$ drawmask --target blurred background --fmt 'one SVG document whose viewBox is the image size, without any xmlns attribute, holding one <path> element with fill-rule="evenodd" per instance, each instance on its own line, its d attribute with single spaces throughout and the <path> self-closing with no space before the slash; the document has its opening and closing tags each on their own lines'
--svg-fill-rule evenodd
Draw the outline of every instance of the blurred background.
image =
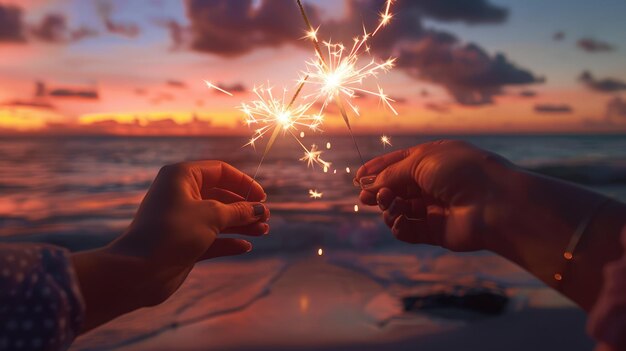
<svg viewBox="0 0 626 351">
<path fill-rule="evenodd" d="M 144 0 L 138 1 L 0 0 L 0 240 L 5 241 L 44 241 L 79 250 L 102 246 L 124 231 L 160 166 L 185 160 L 222 159 L 251 174 L 258 164 L 264 141 L 257 148 L 243 147 L 252 134 L 237 106 L 254 98 L 252 87 L 267 83 L 292 90 L 313 53 L 295 0 Z M 325 172 L 298 161 L 303 152 L 292 138 L 280 138 L 261 168 L 258 180 L 266 188 L 272 213 L 272 235 L 253 242 L 256 250 L 247 257 L 199 267 L 185 289 L 167 306 L 129 316 L 81 339 L 75 349 L 183 349 L 371 348 L 420 344 L 423 350 L 455 345 L 452 340 L 486 349 L 529 349 L 554 349 L 565 345 L 574 350 L 592 347 L 584 332 L 584 315 L 567 301 L 514 266 L 487 253 L 457 254 L 434 248 L 396 244 L 374 209 L 356 208 L 358 194 L 351 181 L 361 162 L 337 110 L 329 107 L 322 133 L 305 132 L 302 143 L 319 145 L 331 167 Z M 392 6 L 393 21 L 371 41 L 372 55 L 381 59 L 397 57 L 396 67 L 377 81 L 395 101 L 396 117 L 375 98 L 358 97 L 360 115 L 352 120 L 356 138 L 365 159 L 414 144 L 442 138 L 461 138 L 500 154 L 529 169 L 586 186 L 626 201 L 626 2 L 619 0 L 579 1 L 445 0 L 396 0 Z M 305 7 L 321 38 L 347 42 L 377 22 L 384 0 L 305 0 Z M 435 302 L 435 310 L 457 308 L 452 314 L 431 314 L 406 304 L 406 297 L 427 297 L 441 293 L 463 298 L 471 289 L 506 298 L 508 306 L 496 317 Z M 265 327 L 225 341 L 221 336 L 236 333 L 224 325 L 258 325 Z M 204 79 L 233 93 L 232 97 L 206 87 Z M 487 332 L 508 325 L 498 338 Z M 323 193 L 321 199 L 310 199 L 309 189 Z M 391 146 L 379 142 L 383 134 L 391 137 Z M 514 334 L 515 329 L 531 330 L 525 334 Z M 364 85 L 376 90 L 376 81 Z"/>
</svg>

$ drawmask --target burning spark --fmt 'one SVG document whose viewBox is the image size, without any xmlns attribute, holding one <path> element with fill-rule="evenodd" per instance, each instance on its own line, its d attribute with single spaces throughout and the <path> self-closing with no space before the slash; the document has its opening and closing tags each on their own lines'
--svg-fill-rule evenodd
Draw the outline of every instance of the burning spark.
<svg viewBox="0 0 626 351">
<path fill-rule="evenodd" d="M 243 103 L 239 109 L 245 114 L 246 118 L 245 122 L 250 126 L 259 125 L 250 141 L 246 145 L 254 146 L 255 142 L 273 130 L 273 134 L 277 134 L 281 130 L 285 133 L 289 132 L 300 143 L 293 133 L 296 130 L 300 127 L 313 129 L 317 129 L 323 118 L 319 115 L 313 115 L 308 113 L 313 103 L 295 104 L 293 98 L 291 102 L 286 102 L 286 90 L 284 90 L 280 97 L 276 97 L 273 93 L 272 87 L 266 86 L 254 87 L 253 92 L 258 98 L 248 104 Z M 270 147 L 277 135 L 273 135 L 268 145 Z M 306 147 L 302 146 L 305 151 L 307 151 Z"/>
<path fill-rule="evenodd" d="M 314 190 L 310 189 L 309 192 L 310 198 L 317 199 L 318 199 L 322 198 L 323 194 L 323 193 L 316 191 L 318 190 Z"/>
<path fill-rule="evenodd" d="M 331 164 L 321 159 L 321 157 L 322 151 L 319 151 L 317 145 L 313 144 L 310 150 L 306 150 L 304 156 L 299 160 L 302 161 L 306 161 L 307 163 L 307 167 L 311 167 L 315 164 L 322 166 L 326 171 Z"/>
<path fill-rule="evenodd" d="M 359 212 L 359 206 L 355 204 L 354 207 L 354 212 Z"/>
<path fill-rule="evenodd" d="M 204 80 L 204 81 L 208 88 L 217 90 L 232 97 L 233 95 L 233 94 L 217 86 L 206 80 Z"/>
<path fill-rule="evenodd" d="M 330 150 L 331 148 L 331 144 L 332 143 L 328 142 L 326 144 L 326 149 Z"/>
<path fill-rule="evenodd" d="M 348 175 L 351 171 L 349 167 L 346 167 L 346 173 L 348 173 Z"/>
<path fill-rule="evenodd" d="M 305 134 L 302 130 L 300 133 L 300 138 L 304 138 L 305 136 Z"/>
<path fill-rule="evenodd" d="M 393 146 L 392 145 L 390 141 L 390 138 L 385 135 L 382 135 L 380 139 L 382 144 L 383 144 L 383 147 L 389 146 Z"/>
<path fill-rule="evenodd" d="M 384 27 L 389 23 L 393 16 L 390 11 L 393 0 L 387 0 L 385 6 L 385 11 L 381 13 L 380 14 L 380 21 L 378 26 L 372 34 L 373 37 L 380 29 Z"/>
<path fill-rule="evenodd" d="M 317 252 L 318 256 L 322 256 L 323 254 L 323 249 L 321 248 L 319 248 Z"/>
<path fill-rule="evenodd" d="M 319 87 L 313 95 L 315 99 L 323 101 L 323 108 L 334 101 L 341 104 L 339 101 L 345 101 L 355 114 L 359 116 L 359 110 L 354 100 L 361 95 L 370 95 L 378 97 L 383 104 L 389 108 L 397 115 L 397 112 L 390 103 L 395 102 L 387 96 L 380 87 L 375 91 L 366 90 L 362 87 L 365 80 L 369 78 L 376 78 L 380 73 L 389 71 L 394 65 L 395 59 L 389 59 L 383 62 L 378 62 L 374 59 L 363 65 L 359 65 L 361 51 L 365 48 L 369 34 L 365 33 L 361 39 L 356 39 L 352 48 L 348 51 L 344 45 L 330 42 L 324 42 L 327 52 L 328 60 L 324 60 L 319 52 L 316 58 L 307 62 L 307 71 L 304 73 L 310 77 L 309 82 Z"/>
</svg>

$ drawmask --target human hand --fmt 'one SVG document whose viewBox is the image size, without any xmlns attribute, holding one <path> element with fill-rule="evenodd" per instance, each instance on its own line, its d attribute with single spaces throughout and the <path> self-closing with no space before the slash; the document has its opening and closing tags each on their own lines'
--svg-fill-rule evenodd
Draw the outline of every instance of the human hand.
<svg viewBox="0 0 626 351">
<path fill-rule="evenodd" d="M 260 236 L 269 232 L 269 210 L 260 202 L 265 200 L 266 196 L 261 186 L 248 176 L 231 166 L 220 161 L 203 161 L 176 164 L 163 167 L 148 192 L 127 232 L 110 246 L 110 251 L 137 258 L 146 276 L 154 278 L 149 284 L 152 288 L 144 290 L 146 305 L 158 304 L 175 292 L 191 270 L 196 262 L 216 257 L 242 254 L 251 250 L 252 246 L 248 241 L 230 238 L 218 238 L 219 233 L 234 233 L 255 236 Z M 243 201 L 249 190 L 249 202 Z"/>
<path fill-rule="evenodd" d="M 513 165 L 501 157 L 475 147 L 465 142 L 444 140 L 420 145 L 404 150 L 393 152 L 376 158 L 368 162 L 358 170 L 356 177 L 362 188 L 359 199 L 366 205 L 378 205 L 383 211 L 383 218 L 397 239 L 411 243 L 422 243 L 441 246 L 456 251 L 470 251 L 488 248 L 489 240 L 486 236 L 497 231 L 498 223 L 502 214 L 503 204 L 509 200 L 507 182 L 513 175 Z"/>
</svg>

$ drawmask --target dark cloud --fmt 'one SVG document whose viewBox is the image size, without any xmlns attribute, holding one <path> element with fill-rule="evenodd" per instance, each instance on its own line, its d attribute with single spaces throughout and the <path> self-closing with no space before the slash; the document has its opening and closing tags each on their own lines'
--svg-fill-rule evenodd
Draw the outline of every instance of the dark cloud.
<svg viewBox="0 0 626 351">
<path fill-rule="evenodd" d="M 297 43 L 304 33 L 297 28 L 303 28 L 302 20 L 298 14 L 298 8 L 295 1 L 262 1 L 259 6 L 253 6 L 253 0 L 222 0 L 218 1 L 188 0 L 187 5 L 187 14 L 191 24 L 192 40 L 191 45 L 194 50 L 226 56 L 242 55 L 260 47 L 275 47 L 287 43 Z M 316 9 L 307 5 L 307 12 L 315 23 L 319 23 Z"/>
<path fill-rule="evenodd" d="M 187 88 L 187 84 L 185 82 L 173 79 L 171 79 L 166 81 L 166 84 L 171 87 L 184 89 Z"/>
<path fill-rule="evenodd" d="M 425 108 L 432 111 L 440 113 L 449 113 L 450 111 L 450 107 L 444 104 L 434 103 L 428 103 L 424 105 Z"/>
<path fill-rule="evenodd" d="M 66 17 L 60 14 L 52 13 L 44 16 L 38 24 L 30 26 L 30 34 L 37 39 L 49 43 L 65 43 L 78 41 L 86 38 L 96 36 L 98 33 L 94 30 L 85 26 L 74 29 L 70 29 L 67 23 Z"/>
<path fill-rule="evenodd" d="M 0 42 L 21 42 L 25 40 L 24 33 L 24 24 L 22 20 L 22 10 L 18 7 L 10 5 L 4 5 L 0 2 Z"/>
<path fill-rule="evenodd" d="M 177 50 L 181 49 L 186 46 L 187 43 L 188 29 L 181 24 L 175 20 L 171 19 L 160 19 L 154 21 L 155 24 L 168 30 L 172 44 L 171 50 Z"/>
<path fill-rule="evenodd" d="M 528 89 L 520 91 L 519 95 L 522 97 L 531 98 L 537 96 L 537 93 L 533 90 L 529 90 Z"/>
<path fill-rule="evenodd" d="M 57 87 L 49 89 L 45 83 L 41 81 L 37 81 L 35 84 L 35 94 L 34 94 L 36 98 L 52 97 L 61 98 L 73 98 L 89 100 L 95 100 L 99 99 L 99 95 L 97 90 L 93 88 L 71 87 Z"/>
<path fill-rule="evenodd" d="M 138 36 L 140 32 L 139 26 L 134 23 L 117 21 L 113 19 L 113 14 L 114 10 L 113 5 L 110 1 L 102 0 L 96 3 L 96 9 L 107 31 L 110 33 L 132 38 Z"/>
<path fill-rule="evenodd" d="M 32 27 L 30 31 L 33 36 L 42 41 L 54 43 L 58 43 L 67 41 L 66 35 L 68 31 L 66 19 L 63 15 L 57 14 L 49 14 L 44 16 L 39 24 Z"/>
<path fill-rule="evenodd" d="M 417 41 L 400 49 L 397 63 L 398 67 L 406 70 L 411 76 L 443 85 L 458 103 L 465 105 L 480 105 L 492 103 L 494 96 L 501 94 L 504 85 L 521 85 L 542 82 L 542 78 L 537 77 L 530 71 L 520 68 L 511 62 L 502 54 L 490 55 L 477 45 L 473 44 L 462 44 L 454 37 L 446 33 L 432 32 Z"/>
<path fill-rule="evenodd" d="M 502 23 L 508 18 L 508 9 L 495 5 L 486 0 L 418 0 L 416 1 L 403 1 L 403 6 L 414 10 L 427 17 L 442 21 L 458 21 L 470 24 L 489 23 Z M 399 1 L 396 5 L 400 5 Z"/>
<path fill-rule="evenodd" d="M 605 115 L 605 120 L 616 123 L 621 123 L 626 122 L 626 101 L 620 97 L 616 97 L 611 99 L 607 104 Z"/>
<path fill-rule="evenodd" d="M 572 107 L 566 104 L 536 104 L 534 107 L 535 112 L 539 113 L 550 114 L 568 114 L 573 112 L 573 111 Z"/>
<path fill-rule="evenodd" d="M 603 41 L 598 40 L 591 38 L 582 38 L 577 41 L 577 45 L 580 49 L 590 53 L 610 52 L 615 50 L 615 47 L 612 45 Z"/>
<path fill-rule="evenodd" d="M 1 103 L 0 102 L 0 107 L 14 107 L 12 108 L 21 107 L 27 107 L 52 110 L 56 108 L 50 103 L 45 101 L 33 100 L 11 100 Z"/>
<path fill-rule="evenodd" d="M 626 101 L 620 97 L 614 97 L 607 102 L 606 108 L 603 116 L 596 118 L 584 118 L 582 123 L 589 127 L 600 128 L 604 129 L 609 128 L 614 131 L 616 127 L 626 127 Z"/>
<path fill-rule="evenodd" d="M 554 41 L 561 41 L 565 39 L 565 33 L 562 31 L 558 31 L 554 33 L 552 37 Z"/>
<path fill-rule="evenodd" d="M 600 92 L 611 93 L 626 90 L 626 82 L 617 79 L 611 78 L 598 79 L 594 77 L 592 73 L 588 71 L 583 71 L 579 77 L 579 81 L 586 85 L 590 89 Z"/>
</svg>

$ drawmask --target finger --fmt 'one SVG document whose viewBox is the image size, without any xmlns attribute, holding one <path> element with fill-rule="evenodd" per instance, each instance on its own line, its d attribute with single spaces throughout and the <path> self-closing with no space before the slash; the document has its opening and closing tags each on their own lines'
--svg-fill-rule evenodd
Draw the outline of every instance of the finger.
<svg viewBox="0 0 626 351">
<path fill-rule="evenodd" d="M 265 223 L 257 222 L 246 226 L 242 226 L 223 229 L 221 233 L 230 234 L 237 234 L 253 236 L 260 236 L 268 234 L 270 229 L 269 224 Z"/>
<path fill-rule="evenodd" d="M 396 196 L 391 189 L 387 188 L 382 188 L 377 192 L 376 197 L 376 201 L 380 209 L 383 211 L 387 210 Z"/>
<path fill-rule="evenodd" d="M 393 235 L 397 240 L 413 244 L 422 243 L 429 244 L 428 240 L 428 225 L 426 221 L 418 221 L 410 220 L 405 216 L 403 215 L 396 218 L 391 228 Z"/>
<path fill-rule="evenodd" d="M 264 190 L 260 185 L 249 176 L 232 166 L 224 162 L 218 161 L 201 161 L 189 163 L 192 171 L 200 174 L 200 191 L 204 200 L 210 189 L 215 188 L 219 188 L 227 190 L 251 201 L 257 202 L 264 201 L 266 197 Z"/>
<path fill-rule="evenodd" d="M 230 204 L 225 204 L 212 200 L 207 202 L 209 209 L 217 212 L 217 215 L 213 216 L 215 223 L 210 224 L 215 225 L 220 232 L 227 228 L 240 227 L 259 222 L 266 222 L 270 214 L 266 206 L 260 203 L 242 202 L 237 202 Z"/>
<path fill-rule="evenodd" d="M 244 201 L 246 200 L 243 197 L 234 193 L 230 191 L 218 188 L 213 188 L 206 191 L 204 195 L 206 199 L 215 200 L 227 204 Z"/>
<path fill-rule="evenodd" d="M 406 200 L 396 197 L 391 202 L 388 208 L 383 213 L 383 219 L 386 225 L 390 228 L 392 227 L 394 222 L 399 216 L 404 215 L 408 213 L 410 209 L 410 202 Z"/>
<path fill-rule="evenodd" d="M 361 191 L 359 195 L 359 199 L 361 203 L 362 203 L 369 206 L 373 206 L 377 205 L 376 194 L 368 191 Z"/>
<path fill-rule="evenodd" d="M 395 163 L 400 161 L 408 156 L 409 153 L 408 150 L 398 150 L 393 152 L 377 157 L 369 161 L 358 170 L 356 175 L 356 179 L 359 179 L 365 176 L 370 175 L 378 174 L 382 170 L 388 166 Z"/>
<path fill-rule="evenodd" d="M 369 192 L 376 193 L 383 188 L 387 188 L 393 191 L 398 196 L 405 198 L 409 198 L 418 194 L 417 187 L 413 175 L 414 164 L 412 159 L 404 159 L 383 169 L 371 182 L 365 183 L 363 180 L 361 183 L 362 189 Z"/>
<path fill-rule="evenodd" d="M 217 238 L 213 243 L 201 256 L 197 261 L 200 261 L 218 257 L 231 256 L 243 254 L 251 251 L 252 247 L 251 243 L 245 240 L 229 238 Z"/>
</svg>

